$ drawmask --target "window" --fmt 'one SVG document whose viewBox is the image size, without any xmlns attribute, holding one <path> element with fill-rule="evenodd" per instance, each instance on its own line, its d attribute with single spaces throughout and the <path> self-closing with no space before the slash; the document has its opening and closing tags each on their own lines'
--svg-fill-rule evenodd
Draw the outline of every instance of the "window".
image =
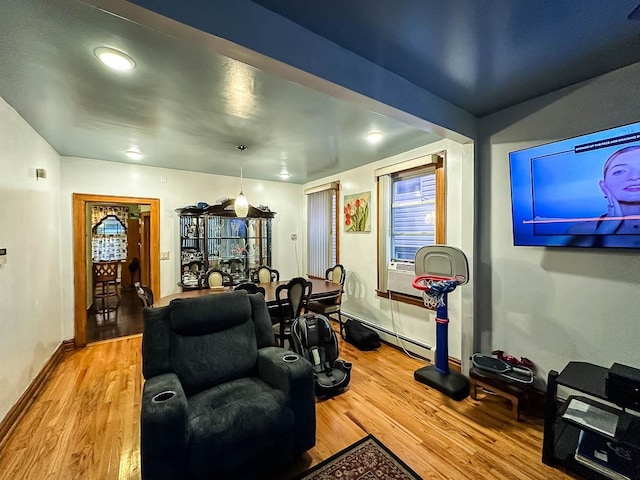
<svg viewBox="0 0 640 480">
<path fill-rule="evenodd" d="M 108 215 L 101 220 L 94 228 L 94 233 L 97 235 L 102 235 L 106 236 L 111 235 L 123 235 L 126 233 L 126 229 L 122 222 L 114 215 Z"/>
<path fill-rule="evenodd" d="M 378 290 L 381 295 L 387 296 L 387 268 L 390 261 L 413 262 L 417 251 L 423 246 L 444 243 L 445 210 L 444 153 L 419 158 L 376 170 L 379 204 L 378 257 Z"/>
<path fill-rule="evenodd" d="M 391 218 L 390 244 L 391 248 L 391 260 L 413 261 L 417 250 L 423 246 L 435 244 L 435 206 L 436 202 L 435 171 L 431 170 L 416 173 L 408 178 L 399 175 L 392 177 Z"/>
<path fill-rule="evenodd" d="M 307 198 L 307 220 L 308 230 L 307 235 L 308 269 L 307 273 L 309 276 L 323 278 L 327 269 L 338 263 L 338 228 L 337 224 L 338 218 L 337 212 L 338 200 L 337 196 L 339 187 L 339 183 L 331 183 L 306 190 Z"/>
</svg>

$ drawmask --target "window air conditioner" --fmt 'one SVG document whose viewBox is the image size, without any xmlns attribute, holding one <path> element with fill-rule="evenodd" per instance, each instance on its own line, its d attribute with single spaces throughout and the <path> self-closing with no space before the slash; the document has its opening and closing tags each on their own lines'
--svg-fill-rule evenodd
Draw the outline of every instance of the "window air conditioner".
<svg viewBox="0 0 640 480">
<path fill-rule="evenodd" d="M 393 261 L 388 264 L 387 290 L 390 291 L 413 296 L 420 296 L 420 292 L 412 287 L 412 283 L 415 277 L 415 267 L 413 263 L 409 262 L 401 262 Z"/>
</svg>

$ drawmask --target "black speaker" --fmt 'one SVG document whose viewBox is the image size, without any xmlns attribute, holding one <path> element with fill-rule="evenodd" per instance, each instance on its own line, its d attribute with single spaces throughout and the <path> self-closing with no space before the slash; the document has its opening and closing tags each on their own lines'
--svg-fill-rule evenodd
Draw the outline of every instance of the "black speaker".
<svg viewBox="0 0 640 480">
<path fill-rule="evenodd" d="M 623 408 L 628 408 L 636 411 L 640 411 L 640 369 L 616 363 L 614 363 L 608 372 L 605 381 L 605 390 L 608 400 Z"/>
</svg>

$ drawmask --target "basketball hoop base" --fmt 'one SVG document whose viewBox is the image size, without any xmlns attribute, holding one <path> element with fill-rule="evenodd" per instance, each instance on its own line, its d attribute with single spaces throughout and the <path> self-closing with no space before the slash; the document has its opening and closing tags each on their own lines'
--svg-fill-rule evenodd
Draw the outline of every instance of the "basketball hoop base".
<svg viewBox="0 0 640 480">
<path fill-rule="evenodd" d="M 451 371 L 447 374 L 440 373 L 436 370 L 434 365 L 430 365 L 419 369 L 414 372 L 414 379 L 419 382 L 431 387 L 443 393 L 453 399 L 459 401 L 465 399 L 469 394 L 469 381 L 467 377 L 458 372 Z"/>
</svg>

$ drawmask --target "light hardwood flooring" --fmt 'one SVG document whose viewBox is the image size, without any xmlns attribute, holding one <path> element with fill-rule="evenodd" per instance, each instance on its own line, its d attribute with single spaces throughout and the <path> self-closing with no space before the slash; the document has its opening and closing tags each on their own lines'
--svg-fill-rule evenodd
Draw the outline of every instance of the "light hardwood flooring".
<svg viewBox="0 0 640 480">
<path fill-rule="evenodd" d="M 524 415 L 519 423 L 511 419 L 507 402 L 499 397 L 480 394 L 477 401 L 467 399 L 457 402 L 413 380 L 413 371 L 425 363 L 412 359 L 396 348 L 384 344 L 378 351 L 362 352 L 341 341 L 341 357 L 354 363 L 350 388 L 341 395 L 317 403 L 317 444 L 284 477 L 300 472 L 339 451 L 369 433 L 373 434 L 425 479 L 577 479 L 541 463 L 542 419 Z M 141 335 L 93 344 L 68 354 L 55 370 L 41 394 L 4 444 L 0 454 L 0 480 L 89 479 L 87 480 L 140 479 L 139 444 L 139 420 L 142 383 L 141 366 Z"/>
</svg>

